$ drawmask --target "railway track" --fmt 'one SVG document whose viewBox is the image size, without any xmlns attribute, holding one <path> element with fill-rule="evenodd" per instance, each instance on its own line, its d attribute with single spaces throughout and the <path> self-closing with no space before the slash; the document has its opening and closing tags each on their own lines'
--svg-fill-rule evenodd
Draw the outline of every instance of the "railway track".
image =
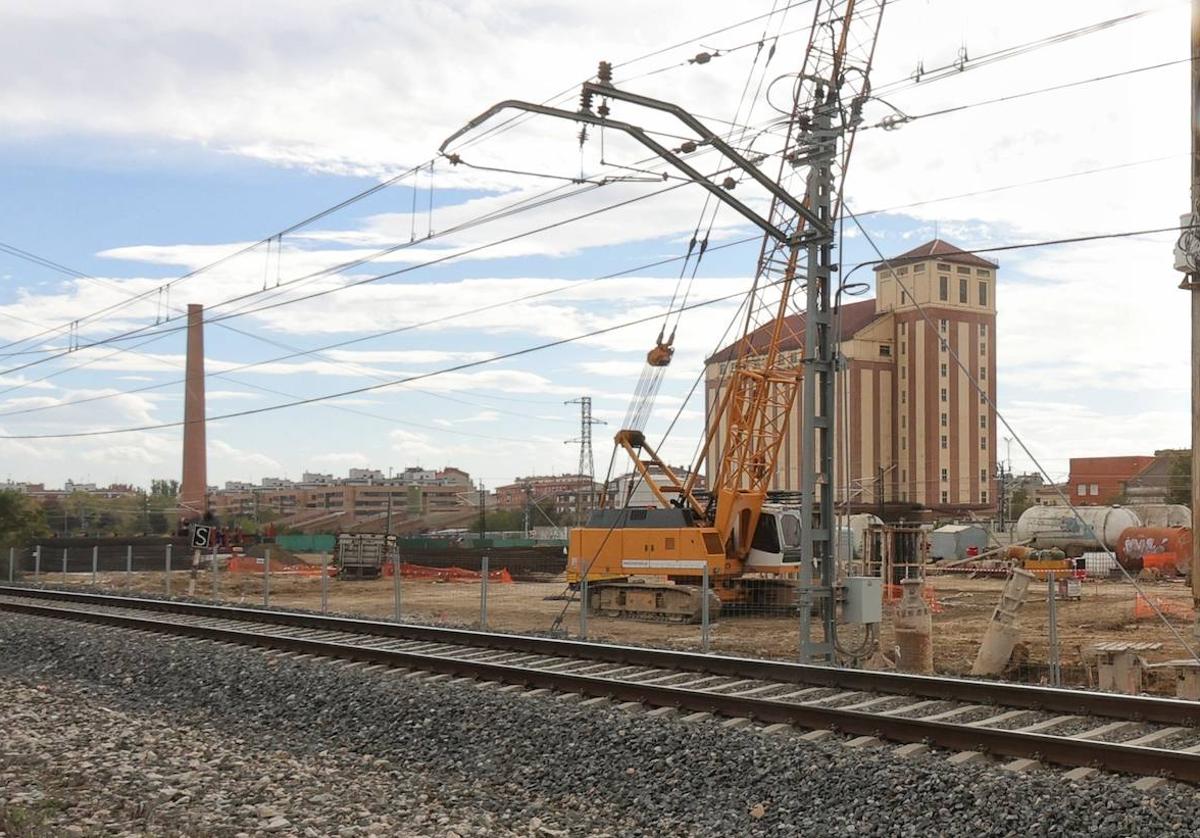
<svg viewBox="0 0 1200 838">
<path fill-rule="evenodd" d="M 1059 765 L 1163 777 L 1200 785 L 1200 703 L 1167 698 L 1110 694 L 981 681 L 818 667 L 783 662 L 702 655 L 693 653 L 255 609 L 0 585 L 0 610 L 345 660 L 653 706 L 681 712 L 750 719 L 762 724 L 832 731 L 869 743 L 876 739 Z"/>
</svg>

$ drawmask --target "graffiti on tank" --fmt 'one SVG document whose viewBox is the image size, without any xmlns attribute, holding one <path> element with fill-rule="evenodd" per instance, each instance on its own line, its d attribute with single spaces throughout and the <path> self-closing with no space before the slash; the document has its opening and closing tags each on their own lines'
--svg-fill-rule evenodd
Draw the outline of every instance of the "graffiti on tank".
<svg viewBox="0 0 1200 838">
<path fill-rule="evenodd" d="M 1167 539 L 1163 537 L 1131 537 L 1125 539 L 1123 545 L 1125 554 L 1132 557 L 1151 555 L 1167 552 Z"/>
</svg>

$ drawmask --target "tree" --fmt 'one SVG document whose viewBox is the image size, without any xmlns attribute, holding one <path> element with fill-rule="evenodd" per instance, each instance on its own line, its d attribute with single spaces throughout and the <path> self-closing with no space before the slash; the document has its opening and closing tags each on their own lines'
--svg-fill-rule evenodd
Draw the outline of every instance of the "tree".
<svg viewBox="0 0 1200 838">
<path fill-rule="evenodd" d="M 0 546 L 24 546 L 29 542 L 49 533 L 41 507 L 24 495 L 14 491 L 0 491 Z"/>
<path fill-rule="evenodd" d="M 1026 488 L 1022 487 L 1017 489 L 1011 494 L 1009 504 L 1009 516 L 1011 520 L 1015 521 L 1020 518 L 1021 514 L 1029 508 L 1032 504 L 1032 500 Z"/>
</svg>

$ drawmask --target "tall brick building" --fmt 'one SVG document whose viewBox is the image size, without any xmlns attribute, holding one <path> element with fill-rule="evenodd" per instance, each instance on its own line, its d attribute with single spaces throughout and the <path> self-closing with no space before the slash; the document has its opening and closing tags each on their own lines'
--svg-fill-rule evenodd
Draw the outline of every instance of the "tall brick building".
<svg viewBox="0 0 1200 838">
<path fill-rule="evenodd" d="M 874 509 L 882 502 L 903 507 L 928 506 L 949 515 L 996 508 L 995 464 L 997 454 L 994 406 L 996 393 L 996 264 L 936 239 L 890 260 L 890 268 L 876 267 L 876 298 L 841 305 L 837 336 L 845 365 L 837 379 L 836 486 L 839 505 L 848 495 L 852 507 Z M 778 461 L 773 488 L 798 492 L 800 485 L 800 399 L 789 423 L 788 438 Z M 731 345 L 707 359 L 706 400 L 710 416 L 722 394 L 726 372 L 735 356 Z M 781 354 L 785 363 L 801 364 L 805 316 L 792 314 Z M 723 427 L 708 452 L 709 474 L 720 456 Z M 959 369 L 951 353 L 956 354 L 967 370 Z M 978 392 L 972 377 L 988 396 Z"/>
</svg>

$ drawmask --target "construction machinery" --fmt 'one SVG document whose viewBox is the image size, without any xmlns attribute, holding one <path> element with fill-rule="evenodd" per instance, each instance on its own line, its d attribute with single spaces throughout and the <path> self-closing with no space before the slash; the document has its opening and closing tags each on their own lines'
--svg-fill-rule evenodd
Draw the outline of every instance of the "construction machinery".
<svg viewBox="0 0 1200 838">
<path fill-rule="evenodd" d="M 655 508 L 600 508 L 568 537 L 568 580 L 588 582 L 588 607 L 603 613 L 688 621 L 698 619 L 706 596 L 711 604 L 796 605 L 800 612 L 802 653 L 832 659 L 834 630 L 833 387 L 837 347 L 833 321 L 837 300 L 835 230 L 842 208 L 842 186 L 863 107 L 870 95 L 869 76 L 885 0 L 817 0 L 801 67 L 774 80 L 790 82 L 789 108 L 766 135 L 783 145 L 766 153 L 745 150 L 745 131 L 739 143 L 717 133 L 680 106 L 619 89 L 612 82 L 612 66 L 602 61 L 597 81 L 584 83 L 577 112 L 512 99 L 495 105 L 445 141 L 441 151 L 455 164 L 462 160 L 446 146 L 504 110 L 512 109 L 581 123 L 581 145 L 589 127 L 627 135 L 717 200 L 763 230 L 763 238 L 752 287 L 744 304 L 742 331 L 723 370 L 697 463 L 683 479 L 666 464 L 646 438 L 643 427 L 664 369 L 671 361 L 674 335 L 659 334 L 623 428 L 615 436 L 615 446 L 631 458 L 636 476 L 653 493 Z M 773 502 L 770 491 L 789 424 L 797 416 L 802 423 L 801 492 Z M 664 134 L 612 117 L 618 103 L 675 120 L 693 137 L 672 150 L 657 140 Z M 707 177 L 688 162 L 699 151 L 720 156 L 724 167 Z M 742 184 L 765 193 L 766 215 L 732 194 Z M 807 645 L 808 617 L 815 611 L 824 620 L 825 644 Z M 802 354 L 781 352 L 784 340 L 800 342 Z M 708 457 L 708 490 L 697 484 Z M 779 163 L 774 177 L 764 172 L 766 161 Z M 803 319 L 788 316 L 803 302 Z"/>
</svg>

